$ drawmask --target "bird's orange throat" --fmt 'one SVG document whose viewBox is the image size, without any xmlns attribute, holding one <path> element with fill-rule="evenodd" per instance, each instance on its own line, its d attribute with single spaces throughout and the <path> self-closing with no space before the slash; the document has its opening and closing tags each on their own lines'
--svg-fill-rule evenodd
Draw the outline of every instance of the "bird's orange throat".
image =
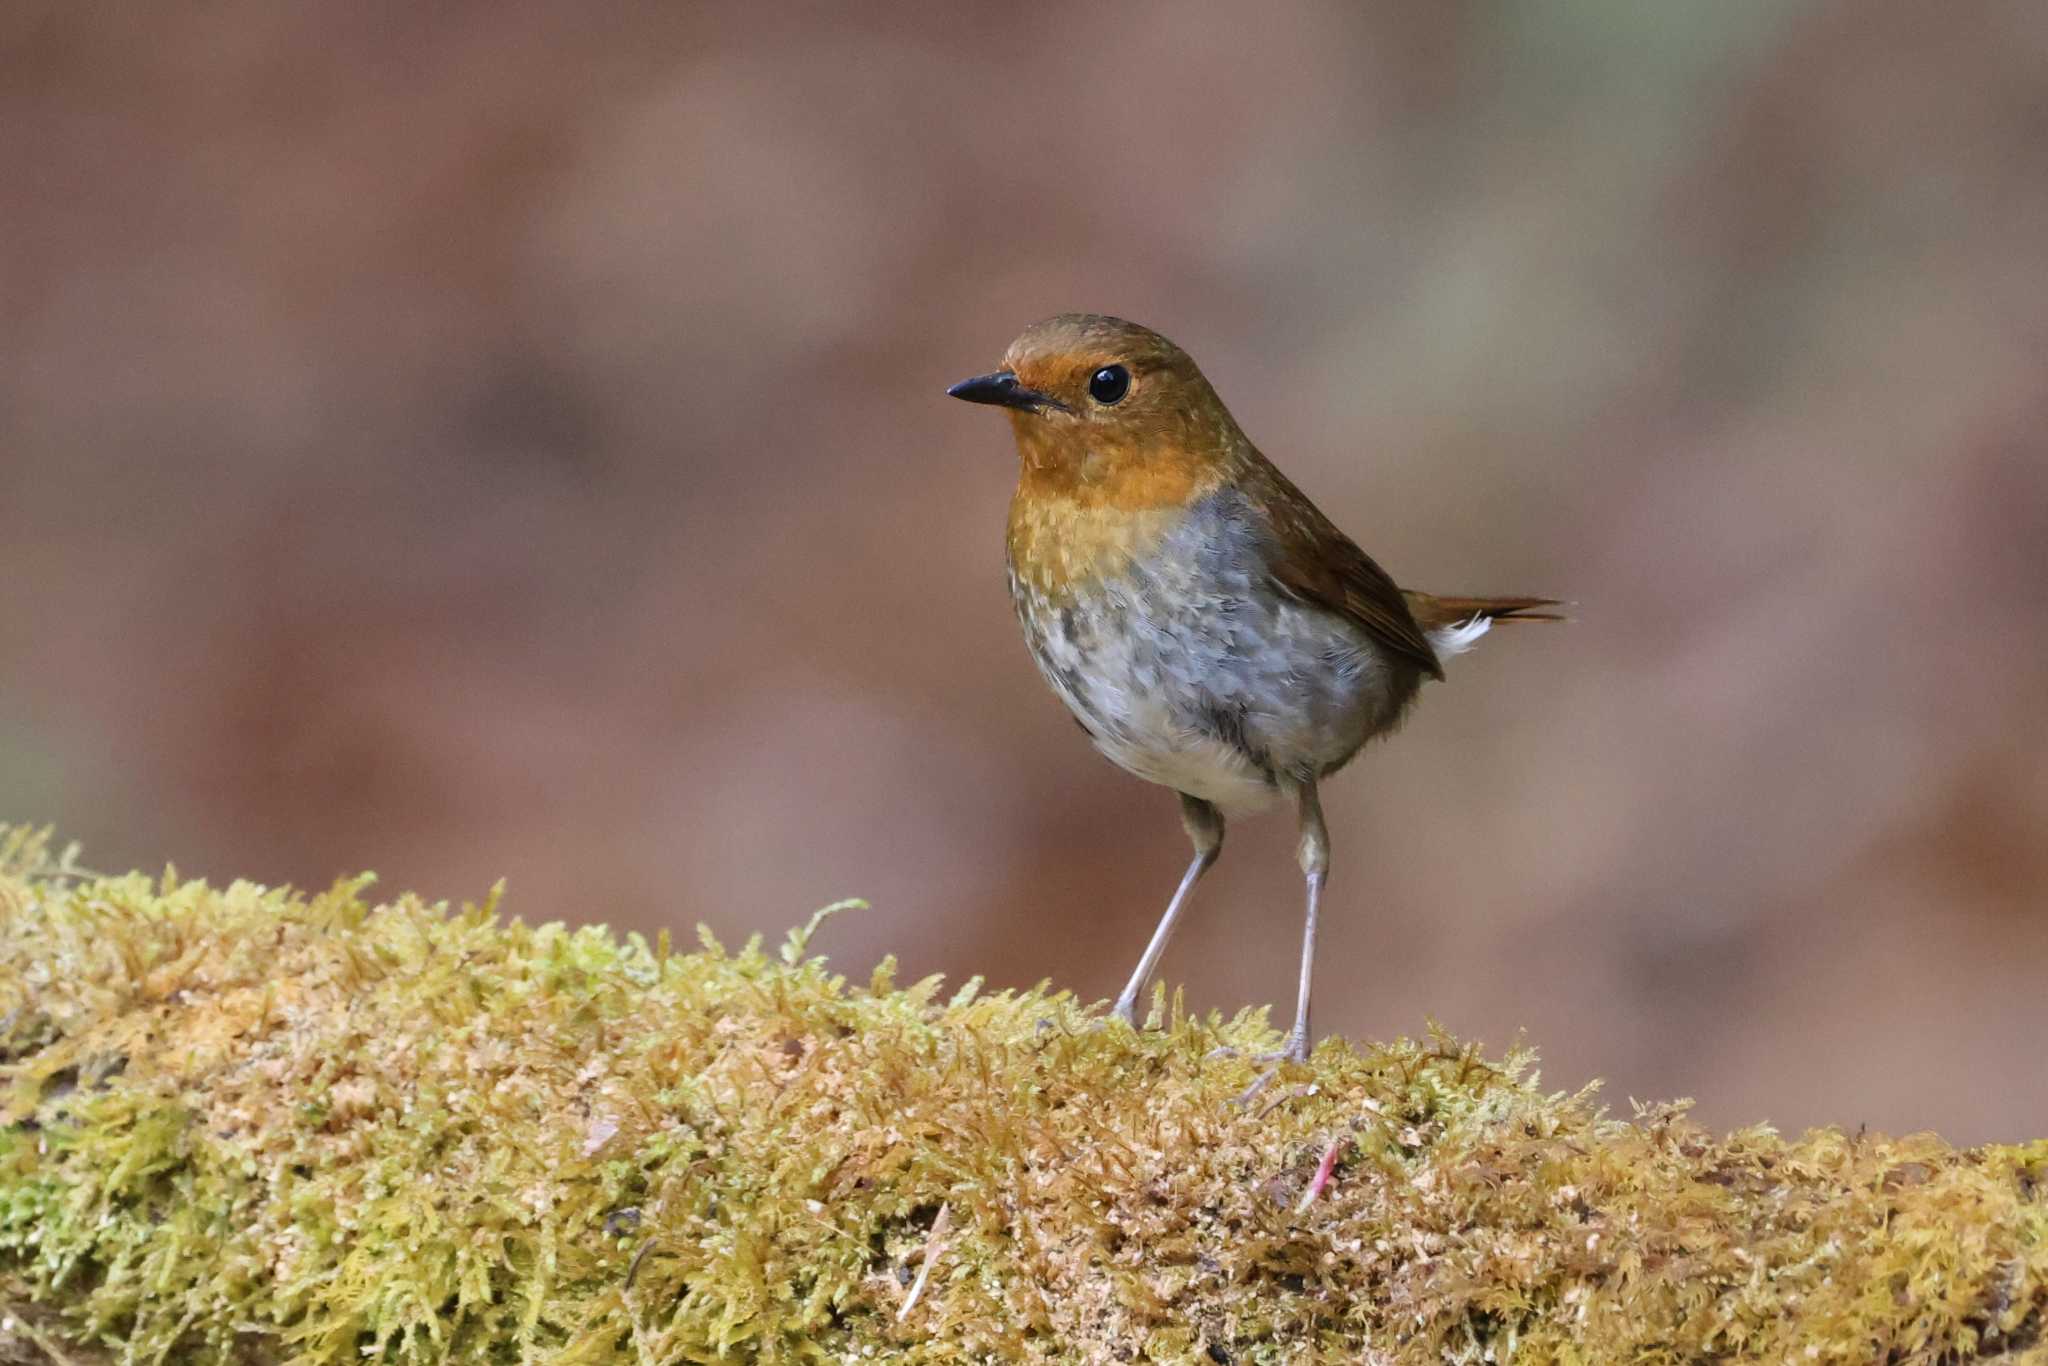
<svg viewBox="0 0 2048 1366">
<path fill-rule="evenodd" d="M 1078 588 L 1112 575 L 1151 550 L 1184 518 L 1190 506 L 1225 481 L 1221 461 L 1191 454 L 1177 443 L 1154 440 L 1133 441 L 1111 432 L 1060 430 L 1029 416 L 1017 415 L 1020 479 L 1010 507 L 1008 537 L 1009 561 L 1021 582 L 1049 600 L 1065 600 Z"/>
</svg>

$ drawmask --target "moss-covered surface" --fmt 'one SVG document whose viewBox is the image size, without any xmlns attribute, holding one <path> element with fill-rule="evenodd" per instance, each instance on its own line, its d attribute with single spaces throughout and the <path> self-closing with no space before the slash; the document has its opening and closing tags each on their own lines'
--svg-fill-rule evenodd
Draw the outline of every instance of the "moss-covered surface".
<svg viewBox="0 0 2048 1366">
<path fill-rule="evenodd" d="M 778 952 L 659 945 L 397 899 L 372 903 L 361 881 L 319 895 L 65 872 L 41 840 L 0 830 L 0 1361 L 945 1361 L 1945 1361 L 2038 1354 L 2048 1288 L 2048 1143 L 1958 1151 L 1931 1137 L 1702 1132 L 1673 1107 L 1608 1119 L 1585 1094 L 1545 1093 L 1521 1055 L 1489 1063 L 1444 1038 L 1360 1048 L 1330 1041 L 1246 1107 L 1230 1103 L 1256 1068 L 1210 1051 L 1273 1045 L 1262 1019 L 1168 1018 L 1143 1035 L 1100 1021 L 1066 994 L 957 991 L 835 976 L 797 934 Z"/>
</svg>

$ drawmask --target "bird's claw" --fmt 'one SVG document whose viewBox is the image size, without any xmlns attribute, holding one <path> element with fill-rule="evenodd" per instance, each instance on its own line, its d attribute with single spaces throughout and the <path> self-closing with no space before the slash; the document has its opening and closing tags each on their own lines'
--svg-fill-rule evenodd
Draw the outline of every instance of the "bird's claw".
<svg viewBox="0 0 2048 1366">
<path fill-rule="evenodd" d="M 1221 1060 L 1245 1058 L 1252 1062 L 1265 1064 L 1294 1063 L 1307 1063 L 1309 1052 L 1305 1037 L 1291 1033 L 1281 1049 L 1247 1055 L 1232 1045 L 1219 1045 L 1204 1056 L 1209 1060 Z"/>
<path fill-rule="evenodd" d="M 1298 1042 L 1279 1050 L 1259 1055 L 1257 1060 L 1264 1062 L 1305 1064 L 1308 1060 L 1308 1051 L 1305 1045 Z"/>
<path fill-rule="evenodd" d="M 1251 1056 L 1250 1061 L 1267 1064 L 1266 1069 L 1248 1086 L 1231 1100 L 1233 1104 L 1244 1108 L 1272 1083 L 1286 1065 L 1306 1063 L 1308 1056 L 1306 1035 L 1293 1031 L 1280 1049 Z M 1234 1058 L 1244 1056 L 1236 1049 L 1226 1045 L 1210 1051 L 1209 1058 Z"/>
<path fill-rule="evenodd" d="M 1273 1080 L 1281 1070 L 1281 1065 L 1275 1064 L 1264 1071 L 1248 1086 L 1231 1100 L 1231 1104 L 1240 1107 L 1247 1107 Z"/>
<path fill-rule="evenodd" d="M 1092 1027 L 1097 1031 L 1108 1029 L 1113 1022 L 1119 1022 L 1128 1027 L 1135 1033 L 1142 1033 L 1143 1029 L 1137 1018 L 1133 1006 L 1119 1001 L 1109 1012 L 1095 1019 Z"/>
</svg>

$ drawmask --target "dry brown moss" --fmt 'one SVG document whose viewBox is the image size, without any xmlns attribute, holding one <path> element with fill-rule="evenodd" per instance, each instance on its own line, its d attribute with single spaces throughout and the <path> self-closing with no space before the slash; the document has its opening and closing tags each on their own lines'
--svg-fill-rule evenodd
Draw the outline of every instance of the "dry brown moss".
<svg viewBox="0 0 2048 1366">
<path fill-rule="evenodd" d="M 1543 1093 L 1521 1055 L 1490 1064 L 1442 1037 L 1359 1049 L 1331 1042 L 1247 1109 L 1228 1103 L 1254 1070 L 1211 1049 L 1272 1045 L 1262 1019 L 1168 1016 L 1156 1033 L 1105 1027 L 1067 995 L 896 987 L 886 964 L 862 985 L 834 976 L 797 933 L 778 953 L 655 945 L 398 899 L 373 905 L 361 880 L 317 896 L 165 879 L 77 877 L 51 865 L 43 841 L 0 831 L 0 1360 L 645 1362 L 842 1360 L 1487 1361 L 1947 1361 L 2027 1351 L 2048 1306 L 2048 1144 L 1956 1151 L 1937 1139 L 1701 1132 L 1675 1106 L 1606 1119 L 1585 1094 Z M 902 1310 L 929 1247 L 937 1250 L 918 1302 Z"/>
</svg>

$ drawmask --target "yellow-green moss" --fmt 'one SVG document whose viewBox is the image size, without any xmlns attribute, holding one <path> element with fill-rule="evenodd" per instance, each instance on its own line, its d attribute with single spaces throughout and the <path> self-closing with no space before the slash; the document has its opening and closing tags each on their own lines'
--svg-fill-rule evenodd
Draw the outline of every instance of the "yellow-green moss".
<svg viewBox="0 0 2048 1366">
<path fill-rule="evenodd" d="M 1707 1135 L 1671 1106 L 1608 1119 L 1586 1095 L 1542 1092 L 1523 1054 L 1490 1063 L 1443 1037 L 1358 1048 L 1331 1041 L 1245 1108 L 1230 1103 L 1256 1069 L 1212 1049 L 1272 1047 L 1262 1016 L 1190 1018 L 1174 1003 L 1156 1030 L 1134 1035 L 1061 994 L 894 985 L 888 963 L 859 985 L 832 974 L 797 932 L 780 950 L 671 947 L 398 899 L 369 902 L 365 878 L 313 897 L 237 884 L 77 875 L 38 837 L 0 830 L 0 1361 L 500 1362 L 905 1361 L 1936 1362 L 2028 1352 L 2048 1306 L 2048 1144 L 1956 1151 L 1934 1137 Z M 928 1248 L 934 1264 L 916 1304 L 902 1312 Z M 1334 1147 L 1328 1187 L 1309 1187 Z"/>
</svg>

